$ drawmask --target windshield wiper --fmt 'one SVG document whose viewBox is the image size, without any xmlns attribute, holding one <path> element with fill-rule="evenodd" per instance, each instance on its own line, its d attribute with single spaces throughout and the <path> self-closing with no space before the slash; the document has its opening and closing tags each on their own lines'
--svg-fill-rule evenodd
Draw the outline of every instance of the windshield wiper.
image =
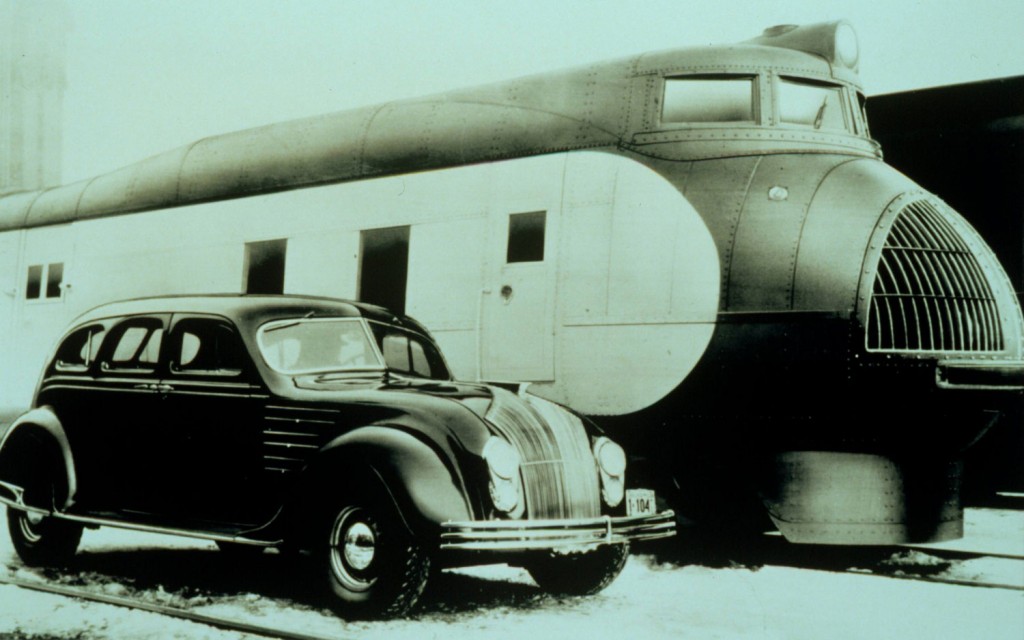
<svg viewBox="0 0 1024 640">
<path fill-rule="evenodd" d="M 299 320 L 294 322 L 273 326 L 263 330 L 264 333 L 268 333 L 293 327 L 300 324 Z"/>
<path fill-rule="evenodd" d="M 816 130 L 820 129 L 823 122 L 823 118 L 828 104 L 828 100 L 829 96 L 826 95 L 821 105 L 818 110 L 815 118 L 813 124 L 813 128 Z"/>
</svg>

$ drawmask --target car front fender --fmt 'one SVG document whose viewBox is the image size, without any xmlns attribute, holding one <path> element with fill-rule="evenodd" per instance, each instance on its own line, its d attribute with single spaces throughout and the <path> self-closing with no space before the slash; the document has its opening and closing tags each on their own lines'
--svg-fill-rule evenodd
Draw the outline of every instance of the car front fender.
<svg viewBox="0 0 1024 640">
<path fill-rule="evenodd" d="M 30 411 L 19 417 L 6 431 L 0 441 L 0 480 L 19 480 L 13 483 L 20 486 L 24 479 L 20 478 L 7 478 L 12 462 L 19 460 L 22 455 L 21 447 L 26 446 L 33 434 L 55 447 L 59 453 L 65 474 L 66 486 L 66 493 L 60 505 L 30 505 L 49 510 L 53 507 L 63 510 L 68 508 L 73 504 L 77 486 L 77 479 L 74 460 L 69 441 L 59 420 L 49 407 L 44 406 Z"/>
<path fill-rule="evenodd" d="M 322 451 L 317 474 L 321 482 L 334 477 L 350 479 L 352 470 L 370 468 L 387 489 L 403 521 L 414 536 L 437 537 L 442 522 L 472 517 L 472 508 L 460 475 L 454 466 L 446 465 L 441 454 L 423 440 L 401 429 L 387 426 L 375 425 L 356 429 L 338 437 L 326 445 Z M 320 486 L 321 493 L 329 487 Z"/>
</svg>

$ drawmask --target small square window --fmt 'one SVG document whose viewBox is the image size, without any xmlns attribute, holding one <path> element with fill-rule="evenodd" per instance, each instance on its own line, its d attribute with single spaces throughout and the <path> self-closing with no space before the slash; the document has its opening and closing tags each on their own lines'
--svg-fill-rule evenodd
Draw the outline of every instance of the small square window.
<svg viewBox="0 0 1024 640">
<path fill-rule="evenodd" d="M 43 274 L 43 265 L 31 265 L 28 269 L 28 276 L 26 288 L 26 299 L 37 299 L 41 297 L 41 286 Z"/>
<path fill-rule="evenodd" d="M 62 294 L 63 275 L 64 267 L 63 263 L 53 263 L 29 266 L 25 294 L 26 299 L 30 300 L 39 299 L 51 299 L 60 298 Z"/>
<path fill-rule="evenodd" d="M 49 263 L 47 273 L 47 279 L 46 298 L 59 298 L 61 295 L 61 287 L 63 279 L 63 263 Z"/>
<path fill-rule="evenodd" d="M 546 212 L 542 211 L 523 213 L 511 214 L 509 220 L 509 230 L 507 252 L 507 263 L 532 262 L 539 262 L 544 260 Z"/>
</svg>

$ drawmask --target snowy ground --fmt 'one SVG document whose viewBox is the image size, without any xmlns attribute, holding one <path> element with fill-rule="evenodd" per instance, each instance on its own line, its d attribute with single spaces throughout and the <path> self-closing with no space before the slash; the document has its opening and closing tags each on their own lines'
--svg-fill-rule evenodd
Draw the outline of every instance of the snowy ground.
<svg viewBox="0 0 1024 640">
<path fill-rule="evenodd" d="M 46 574 L 20 566 L 5 532 L 0 535 L 0 574 L 27 580 L 55 579 L 67 585 L 189 608 L 197 612 L 332 637 L 388 639 L 529 638 L 646 638 L 839 639 L 976 638 L 1021 640 L 1024 636 L 1024 591 L 935 584 L 870 575 L 928 574 L 957 579 L 977 579 L 1024 587 L 1024 562 L 1012 560 L 944 560 L 920 550 L 830 555 L 812 548 L 800 553 L 814 569 L 758 563 L 757 553 L 683 560 L 685 554 L 668 548 L 632 558 L 623 575 L 603 593 L 589 598 L 558 599 L 541 594 L 523 571 L 494 566 L 441 574 L 412 618 L 389 622 L 345 623 L 319 607 L 300 577 L 279 556 L 269 553 L 255 561 L 234 561 L 217 552 L 213 544 L 102 529 L 86 532 L 74 574 Z M 0 585 L 0 638 L 36 639 L 47 638 L 189 638 L 230 639 L 247 637 L 153 614 L 61 598 Z M 966 541 L 939 546 L 1013 554 L 1024 554 L 1024 511 L 969 510 Z M 858 567 L 863 574 L 839 573 L 825 569 Z"/>
</svg>

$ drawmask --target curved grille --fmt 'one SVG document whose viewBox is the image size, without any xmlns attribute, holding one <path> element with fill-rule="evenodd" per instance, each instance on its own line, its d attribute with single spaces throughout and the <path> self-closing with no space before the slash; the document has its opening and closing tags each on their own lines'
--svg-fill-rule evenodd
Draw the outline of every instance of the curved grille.
<svg viewBox="0 0 1024 640">
<path fill-rule="evenodd" d="M 557 405 L 533 396 L 518 397 L 500 388 L 494 388 L 494 402 L 486 417 L 516 449 L 521 456 L 521 473 L 529 517 L 533 519 L 551 519 L 595 517 L 600 515 L 600 490 L 598 472 L 588 437 L 580 419 Z"/>
<path fill-rule="evenodd" d="M 998 351 L 1003 349 L 1003 336 L 995 298 L 976 256 L 955 228 L 930 201 L 917 201 L 907 205 L 896 216 L 881 252 L 867 319 L 867 349 L 873 351 L 958 351 L 963 352 Z"/>
</svg>

